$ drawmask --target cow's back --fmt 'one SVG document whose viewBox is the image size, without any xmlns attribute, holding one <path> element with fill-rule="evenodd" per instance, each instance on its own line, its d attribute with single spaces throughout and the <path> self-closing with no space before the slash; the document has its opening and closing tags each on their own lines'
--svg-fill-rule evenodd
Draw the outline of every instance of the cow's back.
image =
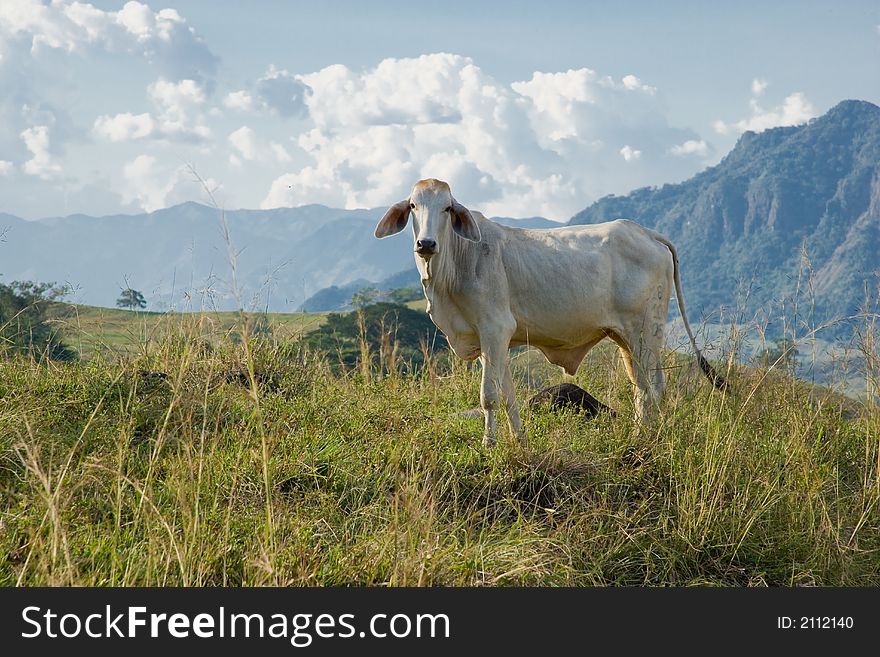
<svg viewBox="0 0 880 657">
<path fill-rule="evenodd" d="M 672 258 L 668 249 L 654 239 L 649 231 L 626 219 L 599 224 L 544 230 L 534 230 L 500 227 L 504 235 L 504 247 L 501 252 L 506 272 L 510 307 L 518 323 L 518 334 L 528 332 L 529 341 L 535 344 L 545 341 L 555 346 L 581 344 L 588 341 L 602 329 L 611 328 L 623 318 L 643 310 L 647 301 L 658 295 L 668 294 L 672 276 Z"/>
</svg>

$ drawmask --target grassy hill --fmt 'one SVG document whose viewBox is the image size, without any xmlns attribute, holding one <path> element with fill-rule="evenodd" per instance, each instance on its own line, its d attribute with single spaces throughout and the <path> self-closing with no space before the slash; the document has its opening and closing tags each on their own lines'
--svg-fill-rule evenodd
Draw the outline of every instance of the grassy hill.
<svg viewBox="0 0 880 657">
<path fill-rule="evenodd" d="M 849 404 L 770 369 L 727 368 L 734 391 L 719 395 L 692 369 L 688 355 L 667 354 L 670 383 L 660 420 L 651 429 L 632 426 L 630 389 L 615 352 L 607 347 L 591 355 L 576 381 L 620 413 L 591 420 L 538 408 L 524 413 L 530 447 L 520 449 L 505 428 L 495 451 L 481 447 L 482 423 L 457 414 L 478 404 L 479 367 L 439 353 L 414 372 L 380 363 L 367 346 L 357 367 L 339 369 L 329 356 L 310 352 L 294 337 L 318 317 L 269 317 L 272 330 L 248 339 L 236 315 L 180 316 L 84 309 L 63 319 L 91 346 L 90 358 L 71 363 L 37 362 L 21 356 L 0 358 L 0 585 L 880 585 L 880 411 L 870 404 Z M 514 358 L 519 399 L 530 394 L 530 383 L 562 378 L 526 351 Z M 880 362 L 875 350 L 867 353 L 865 376 L 877 380 Z"/>
<path fill-rule="evenodd" d="M 217 341 L 226 338 L 240 330 L 242 317 L 238 312 L 174 313 L 125 310 L 83 305 L 57 304 L 52 322 L 59 328 L 68 344 L 76 349 L 82 358 L 90 359 L 100 352 L 132 355 L 143 351 L 145 344 L 162 339 L 168 335 L 179 332 L 194 332 L 206 339 Z M 272 332 L 285 339 L 294 339 L 318 328 L 323 324 L 327 313 L 283 313 L 259 314 L 249 313 L 251 320 L 268 320 Z"/>
</svg>

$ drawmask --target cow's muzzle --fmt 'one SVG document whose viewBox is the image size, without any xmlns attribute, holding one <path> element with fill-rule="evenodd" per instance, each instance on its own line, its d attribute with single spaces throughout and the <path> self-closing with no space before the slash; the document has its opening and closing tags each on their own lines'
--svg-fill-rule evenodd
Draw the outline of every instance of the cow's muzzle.
<svg viewBox="0 0 880 657">
<path fill-rule="evenodd" d="M 416 241 L 415 252 L 419 255 L 425 258 L 433 256 L 437 253 L 437 244 L 435 240 L 431 239 L 420 239 Z"/>
</svg>

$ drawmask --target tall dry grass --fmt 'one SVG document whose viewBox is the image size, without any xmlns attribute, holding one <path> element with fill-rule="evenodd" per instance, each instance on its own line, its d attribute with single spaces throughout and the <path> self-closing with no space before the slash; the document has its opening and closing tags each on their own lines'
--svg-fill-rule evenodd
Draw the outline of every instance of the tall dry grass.
<svg viewBox="0 0 880 657">
<path fill-rule="evenodd" d="M 669 389 L 656 425 L 637 431 L 630 420 L 631 392 L 613 349 L 597 349 L 577 378 L 578 383 L 620 411 L 618 417 L 583 418 L 539 409 L 525 413 L 530 448 L 523 450 L 505 433 L 494 451 L 480 446 L 481 422 L 455 415 L 478 401 L 478 367 L 426 353 L 427 365 L 414 373 L 396 365 L 392 330 L 377 354 L 364 342 L 361 366 L 345 372 L 331 366 L 332 355 L 311 354 L 295 342 L 252 336 L 243 312 L 242 340 L 211 334 L 197 317 L 143 343 L 137 356 L 97 356 L 92 361 L 61 365 L 15 357 L 0 358 L 0 584 L 16 585 L 880 585 L 880 451 L 880 415 L 872 398 L 857 402 L 795 380 L 773 368 L 743 367 L 734 356 L 727 361 L 734 392 L 720 396 L 694 371 L 686 354 L 668 354 Z M 530 394 L 526 381 L 552 382 L 557 375 L 529 353 L 515 356 L 520 399 Z M 873 325 L 864 326 L 860 343 L 866 379 L 876 382 L 878 359 Z"/>
</svg>

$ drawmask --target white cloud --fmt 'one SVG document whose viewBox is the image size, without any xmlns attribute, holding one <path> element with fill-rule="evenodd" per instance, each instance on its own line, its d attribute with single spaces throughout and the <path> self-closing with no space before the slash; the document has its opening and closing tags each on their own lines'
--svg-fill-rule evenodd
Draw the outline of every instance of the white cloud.
<svg viewBox="0 0 880 657">
<path fill-rule="evenodd" d="M 14 164 L 10 161 L 4 160 L 0 160 L 0 176 L 4 176 L 11 175 L 14 170 Z"/>
<path fill-rule="evenodd" d="M 679 156 L 697 155 L 698 156 L 703 157 L 707 155 L 709 151 L 709 146 L 705 140 L 688 140 L 681 144 L 674 145 L 669 151 L 672 155 Z"/>
<path fill-rule="evenodd" d="M 623 159 L 628 162 L 632 160 L 639 160 L 642 154 L 641 150 L 637 150 L 632 148 L 628 145 L 624 145 L 619 152 Z"/>
<path fill-rule="evenodd" d="M 265 163 L 288 163 L 292 161 L 291 155 L 283 145 L 277 142 L 269 142 L 258 137 L 254 130 L 247 126 L 243 126 L 228 135 L 228 140 L 235 152 L 230 155 L 229 160 L 230 164 L 237 168 L 243 165 L 242 160 L 247 161 L 259 160 Z"/>
<path fill-rule="evenodd" d="M 254 108 L 254 100 L 250 93 L 244 90 L 238 90 L 240 91 L 231 92 L 226 95 L 223 102 L 224 106 L 230 109 L 245 112 L 251 112 Z"/>
<path fill-rule="evenodd" d="M 81 53 L 93 48 L 111 51 L 123 50 L 140 55 L 156 66 L 164 76 L 176 79 L 212 77 L 216 69 L 217 58 L 198 35 L 174 9 L 164 9 L 154 13 L 148 5 L 133 1 L 126 3 L 119 12 L 104 11 L 88 3 L 65 0 L 53 0 L 49 5 L 37 0 L 4 0 L 0 5 L 0 33 L 30 40 L 30 52 L 38 57 L 43 49 L 61 50 L 70 53 Z"/>
<path fill-rule="evenodd" d="M 148 87 L 148 92 L 156 104 L 163 109 L 165 113 L 174 117 L 180 117 L 186 114 L 188 109 L 203 104 L 206 98 L 204 91 L 196 81 L 189 79 L 183 80 L 176 83 L 160 78 Z"/>
<path fill-rule="evenodd" d="M 420 176 L 445 177 L 459 199 L 491 215 L 525 216 L 538 214 L 564 220 L 598 195 L 655 182 L 659 166 L 666 176 L 693 173 L 692 165 L 667 153 L 674 145 L 699 138 L 691 131 L 669 127 L 655 89 L 632 75 L 619 81 L 586 68 L 555 73 L 536 72 L 530 79 L 503 85 L 487 75 L 468 58 L 443 52 L 410 59 L 385 59 L 372 69 L 356 71 L 339 64 L 312 73 L 292 76 L 307 88 L 301 98 L 315 127 L 301 134 L 296 141 L 312 161 L 275 179 L 261 205 L 265 208 L 315 202 L 344 207 L 375 207 L 399 200 Z M 641 158 L 643 165 L 635 169 L 626 163 Z"/>
<path fill-rule="evenodd" d="M 157 181 L 156 174 L 156 158 L 142 153 L 123 167 L 123 175 L 125 182 L 122 192 L 123 198 L 126 202 L 136 201 L 143 209 L 150 211 L 164 207 L 164 201 L 167 194 L 167 186 Z"/>
<path fill-rule="evenodd" d="M 238 152 L 238 154 L 246 160 L 253 160 L 257 154 L 256 142 L 253 130 L 243 125 L 242 127 L 231 133 L 228 137 L 229 141 Z"/>
<path fill-rule="evenodd" d="M 201 182 L 195 179 L 189 169 L 182 165 L 174 167 L 169 166 L 160 161 L 154 156 L 147 154 L 141 154 L 125 165 L 122 170 L 123 178 L 120 193 L 125 203 L 133 203 L 145 211 L 150 212 L 178 203 L 190 200 L 204 200 L 204 190 Z M 217 193 L 221 189 L 213 178 L 206 178 L 204 182 L 207 187 Z"/>
<path fill-rule="evenodd" d="M 747 131 L 760 132 L 767 129 L 775 127 L 799 125 L 817 116 L 815 108 L 802 92 L 796 92 L 787 96 L 781 105 L 770 109 L 765 109 L 758 103 L 758 97 L 763 94 L 768 85 L 766 81 L 755 79 L 752 83 L 752 97 L 750 101 L 751 116 L 741 120 L 729 123 L 719 119 L 713 123 L 713 128 L 720 134 L 741 133 Z"/>
<path fill-rule="evenodd" d="M 112 12 L 86 2 L 66 0 L 0 0 L 0 158 L 12 161 L 35 177 L 51 177 L 60 170 L 60 153 L 65 153 L 72 139 L 81 150 L 89 133 L 110 141 L 147 138 L 204 140 L 210 133 L 198 119 L 191 119 L 174 133 L 173 120 L 135 105 L 112 109 L 106 104 L 93 112 L 91 124 L 82 124 L 76 116 L 110 90 L 100 89 L 104 66 L 112 63 L 118 71 L 130 67 L 132 76 L 143 74 L 139 62 L 146 62 L 158 77 L 175 83 L 181 80 L 196 80 L 202 89 L 210 91 L 218 60 L 192 27 L 175 9 L 152 10 L 145 4 L 119 2 Z M 73 185 L 95 181 L 96 169 L 103 165 L 89 164 L 79 157 L 64 159 L 65 195 Z M 99 64 L 100 75 L 70 78 L 70 71 L 81 71 L 78 59 Z M 106 168 L 118 171 L 120 164 L 106 158 Z M 19 203 L 28 203 L 24 190 L 17 195 Z M 51 136 L 51 149 L 42 149 L 42 142 Z M 47 133 L 28 131 L 38 126 L 47 126 Z M 47 187 L 45 198 L 54 197 L 56 190 Z M 24 133 L 37 154 L 26 144 Z"/>
<path fill-rule="evenodd" d="M 147 87 L 148 96 L 156 109 L 156 115 L 145 113 L 136 115 L 126 112 L 112 116 L 104 115 L 97 117 L 92 128 L 93 133 L 114 142 L 154 137 L 172 140 L 199 141 L 209 139 L 212 135 L 210 128 L 204 122 L 203 107 L 207 98 L 204 88 L 196 81 L 189 79 L 173 82 L 160 78 Z"/>
<path fill-rule="evenodd" d="M 60 49 L 70 52 L 82 49 L 94 42 L 101 40 L 110 21 L 102 21 L 103 13 L 97 10 L 98 16 L 92 11 L 59 4 L 46 5 L 38 0 L 5 0 L 0 6 L 0 31 L 15 36 L 21 35 L 31 38 L 31 52 L 37 54 L 41 48 Z"/>
<path fill-rule="evenodd" d="M 157 108 L 159 128 L 165 137 L 177 137 L 196 140 L 210 138 L 211 130 L 205 125 L 201 110 L 206 101 L 206 93 L 200 82 L 190 79 L 173 82 L 160 78 L 148 86 L 148 94 Z"/>
<path fill-rule="evenodd" d="M 147 112 L 136 116 L 129 113 L 122 113 L 114 116 L 104 115 L 98 117 L 94 122 L 93 133 L 115 142 L 145 138 L 153 134 L 156 126 L 152 117 Z"/>
<path fill-rule="evenodd" d="M 656 92 L 656 88 L 654 87 L 643 84 L 639 78 L 631 74 L 624 77 L 622 81 L 624 87 L 629 90 L 634 90 L 642 91 L 652 96 Z"/>
<path fill-rule="evenodd" d="M 288 163 L 292 161 L 292 158 L 286 148 L 282 144 L 275 142 L 270 143 L 270 147 L 275 157 L 279 163 Z"/>
<path fill-rule="evenodd" d="M 36 176 L 46 180 L 50 179 L 61 171 L 60 166 L 54 162 L 50 153 L 50 145 L 49 128 L 45 124 L 25 129 L 20 136 L 33 157 L 24 163 L 23 168 L 25 173 Z"/>
<path fill-rule="evenodd" d="M 751 89 L 753 97 L 757 97 L 762 96 L 769 84 L 765 79 L 753 78 L 751 85 Z"/>
</svg>

